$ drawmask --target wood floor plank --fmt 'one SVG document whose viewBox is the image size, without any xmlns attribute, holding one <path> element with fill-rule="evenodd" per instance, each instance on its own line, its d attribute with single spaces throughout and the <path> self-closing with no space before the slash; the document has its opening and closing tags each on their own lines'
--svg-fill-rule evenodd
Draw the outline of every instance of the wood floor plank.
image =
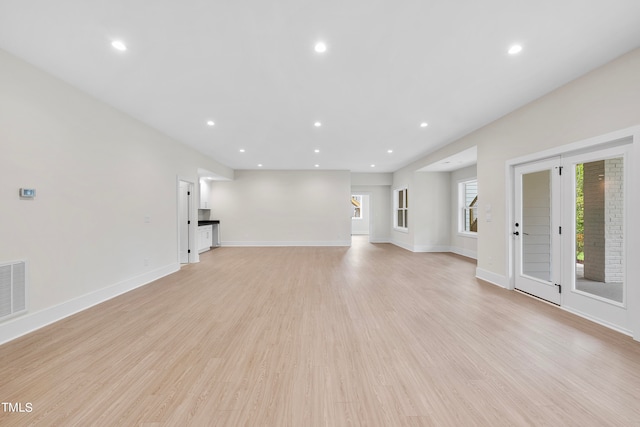
<svg viewBox="0 0 640 427">
<path fill-rule="evenodd" d="M 0 401 L 34 405 L 31 413 L 13 413 L 0 409 L 0 425 L 251 426 L 536 426 L 540 425 L 613 426 L 640 425 L 640 342 L 515 292 L 504 290 L 476 279 L 474 262 L 452 254 L 408 252 L 391 245 L 354 240 L 353 247 L 251 248 L 219 248 L 201 255 L 201 263 L 187 266 L 176 273 L 8 343 L 0 347 Z"/>
</svg>

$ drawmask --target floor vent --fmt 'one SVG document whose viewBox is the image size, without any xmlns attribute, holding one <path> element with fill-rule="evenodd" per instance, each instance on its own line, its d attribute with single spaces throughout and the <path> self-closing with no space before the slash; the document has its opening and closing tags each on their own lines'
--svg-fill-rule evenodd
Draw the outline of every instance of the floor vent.
<svg viewBox="0 0 640 427">
<path fill-rule="evenodd" d="M 0 320 L 26 310 L 26 263 L 23 261 L 6 264 L 0 264 Z"/>
</svg>

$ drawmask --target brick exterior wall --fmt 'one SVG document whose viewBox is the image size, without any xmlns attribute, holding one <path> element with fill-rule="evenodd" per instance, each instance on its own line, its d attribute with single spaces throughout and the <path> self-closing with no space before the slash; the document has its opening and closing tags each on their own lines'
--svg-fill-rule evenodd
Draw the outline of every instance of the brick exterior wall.
<svg viewBox="0 0 640 427">
<path fill-rule="evenodd" d="M 605 171 L 604 161 L 597 161 L 584 164 L 584 271 L 584 277 L 587 279 L 601 282 L 605 282 L 605 243 L 604 216 L 605 218 L 604 181 L 603 179 Z"/>
<path fill-rule="evenodd" d="M 608 283 L 623 282 L 623 209 L 624 205 L 623 192 L 623 158 L 617 158 L 594 162 L 584 163 L 584 277 L 591 280 Z"/>
<path fill-rule="evenodd" d="M 604 282 L 608 283 L 619 282 L 623 282 L 623 226 L 624 198 L 623 185 L 624 181 L 623 176 L 623 158 L 605 159 L 605 189 L 604 193 L 605 201 L 605 278 Z"/>
</svg>

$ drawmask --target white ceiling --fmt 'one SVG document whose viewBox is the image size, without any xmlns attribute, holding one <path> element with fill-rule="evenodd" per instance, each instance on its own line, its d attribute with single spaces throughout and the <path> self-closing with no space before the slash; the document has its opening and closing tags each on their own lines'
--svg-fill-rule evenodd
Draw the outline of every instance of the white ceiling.
<svg viewBox="0 0 640 427">
<path fill-rule="evenodd" d="M 235 169 L 256 169 L 258 163 L 269 169 L 344 169 L 360 172 L 392 172 L 416 159 L 488 123 L 600 65 L 640 45 L 640 0 L 331 0 L 317 1 L 297 0 L 179 0 L 0 0 L 0 47 L 24 59 L 159 130 Z M 318 55 L 312 47 L 320 39 L 329 45 L 326 54 Z M 120 53 L 110 46 L 114 39 L 125 41 L 129 50 Z M 512 57 L 506 52 L 513 43 L 521 43 L 524 51 Z M 207 119 L 216 122 L 214 127 L 206 126 Z M 313 126 L 315 121 L 322 121 L 320 129 Z"/>
</svg>

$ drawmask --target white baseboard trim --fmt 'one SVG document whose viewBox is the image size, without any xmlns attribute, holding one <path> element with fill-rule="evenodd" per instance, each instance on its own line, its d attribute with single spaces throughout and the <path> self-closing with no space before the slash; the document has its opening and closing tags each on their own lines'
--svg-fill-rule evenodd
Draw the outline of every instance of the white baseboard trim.
<svg viewBox="0 0 640 427">
<path fill-rule="evenodd" d="M 374 238 L 370 237 L 369 242 L 372 243 L 390 243 L 390 240 L 387 238 Z"/>
<path fill-rule="evenodd" d="M 450 251 L 450 252 L 469 258 L 476 259 L 477 261 L 477 253 L 478 252 L 462 248 L 452 247 L 451 246 Z"/>
<path fill-rule="evenodd" d="M 490 271 L 479 268 L 476 268 L 476 278 L 477 278 L 495 285 L 503 288 L 508 289 L 508 278 Z"/>
<path fill-rule="evenodd" d="M 392 244 L 399 247 L 409 251 L 413 252 L 413 246 L 402 242 L 397 241 L 392 239 L 390 242 Z"/>
<path fill-rule="evenodd" d="M 290 247 L 311 246 L 309 247 L 318 246 L 351 246 L 351 240 L 333 241 L 223 241 L 221 246 L 226 247 Z"/>
<path fill-rule="evenodd" d="M 137 288 L 143 286 L 179 270 L 181 265 L 173 263 L 168 265 L 123 281 L 107 287 L 73 299 L 55 306 L 33 313 L 28 312 L 24 315 L 14 318 L 0 326 L 0 344 L 5 343 L 89 308 Z"/>
<path fill-rule="evenodd" d="M 426 245 L 414 245 L 413 248 L 413 252 L 421 253 L 428 252 L 451 252 L 450 247 L 448 246 Z"/>
<path fill-rule="evenodd" d="M 603 326 L 621 333 L 628 336 L 633 337 L 633 332 L 598 318 L 587 314 L 569 307 L 561 306 L 559 308 L 565 311 L 596 323 Z"/>
<path fill-rule="evenodd" d="M 395 240 L 391 240 L 390 243 L 394 244 L 394 245 L 415 253 L 441 252 L 452 252 L 451 247 L 447 246 L 429 245 L 412 245 L 401 242 Z"/>
</svg>

